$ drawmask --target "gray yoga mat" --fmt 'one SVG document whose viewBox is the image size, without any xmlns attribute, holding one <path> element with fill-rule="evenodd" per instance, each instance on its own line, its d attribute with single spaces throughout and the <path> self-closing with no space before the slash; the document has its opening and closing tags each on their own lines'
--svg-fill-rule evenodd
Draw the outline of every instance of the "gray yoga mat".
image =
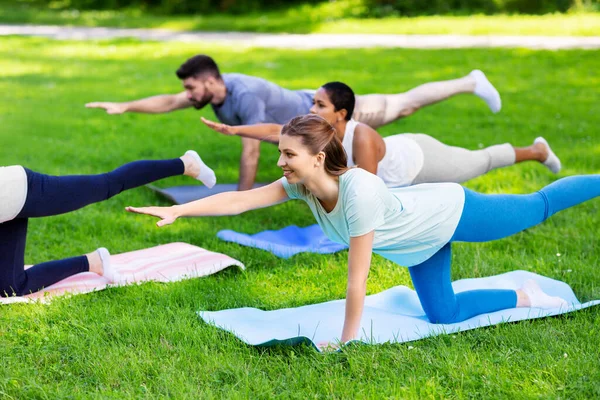
<svg viewBox="0 0 600 400">
<path fill-rule="evenodd" d="M 150 184 L 145 186 L 153 191 L 163 196 L 175 204 L 181 204 L 207 197 L 212 195 L 229 191 L 236 191 L 238 184 L 234 183 L 230 184 L 218 184 L 210 189 L 208 187 L 201 185 L 193 185 L 177 186 L 166 188 L 160 188 Z M 256 188 L 267 185 L 266 183 L 256 183 L 252 188 Z"/>
</svg>

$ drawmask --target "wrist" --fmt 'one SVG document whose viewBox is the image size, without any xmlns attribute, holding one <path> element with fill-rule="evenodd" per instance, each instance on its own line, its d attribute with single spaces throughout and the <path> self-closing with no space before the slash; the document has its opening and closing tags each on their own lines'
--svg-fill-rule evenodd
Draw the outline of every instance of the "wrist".
<svg viewBox="0 0 600 400">
<path fill-rule="evenodd" d="M 341 339 L 340 340 L 340 344 L 344 344 L 351 340 L 355 339 L 356 335 L 348 336 L 342 335 Z"/>
<path fill-rule="evenodd" d="M 357 335 L 358 327 L 355 331 L 355 332 L 348 333 L 346 329 L 343 329 L 342 335 L 341 336 L 340 341 L 342 344 L 355 339 Z"/>
<path fill-rule="evenodd" d="M 175 220 L 176 219 L 184 215 L 180 205 L 174 205 L 170 207 L 172 214 Z"/>
</svg>

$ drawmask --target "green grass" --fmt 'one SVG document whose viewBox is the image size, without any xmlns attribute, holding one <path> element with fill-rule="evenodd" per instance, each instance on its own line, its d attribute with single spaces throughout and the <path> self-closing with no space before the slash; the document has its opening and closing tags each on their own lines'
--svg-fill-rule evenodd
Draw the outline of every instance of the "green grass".
<svg viewBox="0 0 600 400">
<path fill-rule="evenodd" d="M 586 12 L 563 14 L 533 15 L 479 15 L 457 16 L 391 17 L 379 19 L 358 19 L 362 6 L 360 1 L 350 0 L 322 3 L 318 5 L 304 5 L 291 7 L 287 9 L 240 15 L 215 14 L 211 15 L 200 15 L 159 16 L 138 9 L 93 11 L 44 9 L 10 1 L 0 0 L 0 23 L 16 23 L 135 28 L 158 28 L 178 30 L 235 31 L 260 32 L 318 33 L 367 33 L 390 34 L 461 34 L 484 35 L 490 34 L 507 35 L 570 35 L 593 36 L 600 35 L 600 13 Z"/>
<path fill-rule="evenodd" d="M 49 304 L 0 306 L 0 398 L 268 398 L 278 396 L 284 398 L 599 398 L 600 313 L 598 307 L 561 317 L 503 325 L 410 343 L 352 347 L 339 354 L 322 355 L 305 346 L 262 349 L 249 347 L 228 334 L 199 321 L 194 312 L 247 306 L 270 310 L 344 298 L 347 252 L 326 256 L 302 254 L 285 261 L 261 251 L 221 242 L 215 238 L 216 231 L 226 228 L 248 232 L 314 223 L 307 206 L 297 201 L 235 217 L 186 219 L 159 230 L 151 218 L 124 213 L 125 205 L 167 204 L 144 187 L 67 215 L 30 221 L 26 262 L 31 263 L 77 255 L 104 245 L 115 254 L 179 240 L 231 255 L 247 265 L 245 274 L 231 269 L 206 278 L 168 284 L 150 283 L 57 300 Z M 0 158 L 3 165 L 20 164 L 48 174 L 99 173 L 136 159 L 176 157 L 189 148 L 198 149 L 208 164 L 214 166 L 221 182 L 236 182 L 240 140 L 214 134 L 198 123 L 201 115 L 212 117 L 212 111 L 185 111 L 164 115 L 109 115 L 82 107 L 85 102 L 96 100 L 123 100 L 181 90 L 173 71 L 198 49 L 196 45 L 126 41 L 92 42 L 56 42 L 43 39 L 9 37 L 0 41 Z M 553 144 L 565 167 L 560 176 L 600 172 L 598 51 L 458 50 L 338 50 L 291 52 L 268 49 L 202 48 L 215 57 L 224 71 L 237 71 L 264 77 L 291 88 L 315 87 L 332 79 L 348 82 L 358 93 L 403 91 L 425 81 L 457 77 L 475 67 L 483 69 L 503 94 L 504 111 L 494 116 L 479 99 L 464 95 L 428 108 L 381 130 L 383 134 L 423 131 L 451 144 L 474 148 L 503 141 L 525 146 L 541 133 Z M 453 279 L 488 276 L 520 268 L 569 282 L 581 301 L 600 298 L 600 283 L 598 230 L 600 202 L 596 200 L 554 216 L 544 224 L 510 238 L 486 244 L 455 244 Z M 524 164 L 491 173 L 468 183 L 468 187 L 485 192 L 523 193 L 535 190 L 556 178 L 538 164 Z M 375 255 L 367 289 L 371 295 L 396 285 L 411 285 L 408 271 Z M 275 146 L 263 144 L 259 180 L 270 181 L 280 177 Z M 184 177 L 160 182 L 163 186 L 188 182 Z"/>
</svg>

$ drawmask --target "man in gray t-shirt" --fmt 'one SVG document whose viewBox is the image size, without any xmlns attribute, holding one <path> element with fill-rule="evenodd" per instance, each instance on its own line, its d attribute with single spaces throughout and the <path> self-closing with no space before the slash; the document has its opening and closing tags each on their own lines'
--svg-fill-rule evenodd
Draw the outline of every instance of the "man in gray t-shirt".
<svg viewBox="0 0 600 400">
<path fill-rule="evenodd" d="M 120 114 L 125 112 L 162 113 L 192 107 L 200 109 L 210 103 L 218 119 L 227 125 L 247 125 L 261 123 L 271 123 L 284 124 L 293 117 L 309 113 L 312 103 L 312 91 L 294 91 L 286 89 L 266 80 L 241 74 L 221 74 L 213 59 L 205 55 L 197 55 L 186 61 L 176 72 L 178 77 L 182 80 L 185 91 L 177 94 L 169 95 L 160 95 L 125 103 L 99 102 L 87 103 L 86 108 L 104 108 L 109 114 Z M 357 95 L 353 119 L 376 128 L 407 116 L 423 107 L 462 93 L 474 94 L 483 99 L 494 113 L 501 109 L 500 95 L 484 76 L 483 86 L 480 79 L 477 88 L 474 72 L 461 78 L 444 81 L 426 83 L 404 93 Z M 242 138 L 243 149 L 240 164 L 239 190 L 247 190 L 252 188 L 257 171 L 260 142 L 254 139 Z M 481 75 L 481 71 L 474 71 Z"/>
<path fill-rule="evenodd" d="M 308 91 L 294 91 L 286 89 L 264 79 L 235 73 L 225 73 L 221 75 L 226 89 L 226 95 L 224 101 L 220 104 L 211 104 L 213 111 L 220 121 L 229 125 L 246 125 L 262 123 L 271 123 L 284 124 L 294 117 L 300 115 L 307 114 L 312 105 L 313 93 Z"/>
</svg>

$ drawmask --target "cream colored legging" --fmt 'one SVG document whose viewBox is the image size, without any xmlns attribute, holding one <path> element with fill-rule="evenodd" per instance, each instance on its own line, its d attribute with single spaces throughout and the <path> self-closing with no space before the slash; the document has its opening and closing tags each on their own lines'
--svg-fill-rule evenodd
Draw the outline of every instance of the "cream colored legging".
<svg viewBox="0 0 600 400">
<path fill-rule="evenodd" d="M 402 117 L 409 107 L 407 96 L 403 93 L 397 94 L 378 94 L 356 95 L 356 103 L 352 118 L 358 121 L 370 126 L 375 129 L 379 127 L 390 123 Z"/>
<path fill-rule="evenodd" d="M 450 182 L 461 183 L 482 175 L 494 169 L 509 166 L 515 164 L 516 158 L 513 146 L 508 143 L 495 145 L 479 150 L 469 150 L 464 148 L 447 145 L 426 134 L 406 134 L 406 136 L 416 141 L 423 151 L 424 159 L 423 166 L 411 184 L 443 182 Z"/>
</svg>

